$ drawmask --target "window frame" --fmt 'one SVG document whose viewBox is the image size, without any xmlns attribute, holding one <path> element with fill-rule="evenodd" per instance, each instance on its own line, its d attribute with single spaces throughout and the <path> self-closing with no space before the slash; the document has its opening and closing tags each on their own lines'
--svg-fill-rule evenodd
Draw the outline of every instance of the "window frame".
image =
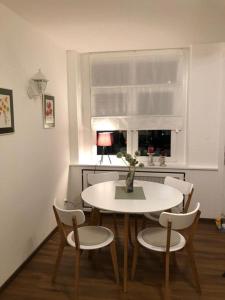
<svg viewBox="0 0 225 300">
<path fill-rule="evenodd" d="M 178 135 L 180 134 L 179 130 L 177 133 L 175 130 L 171 130 L 171 145 L 170 150 L 171 152 L 171 156 L 167 157 L 166 158 L 166 162 L 170 163 L 174 163 L 178 162 L 178 157 L 181 156 L 181 152 L 180 154 L 177 146 L 179 138 Z M 138 130 L 127 130 L 127 153 L 134 155 L 135 151 L 139 150 L 138 149 Z M 93 131 L 93 135 L 95 139 L 95 143 L 94 147 L 93 154 L 95 161 L 100 161 L 101 157 L 101 155 L 97 155 L 96 135 L 96 131 Z M 116 153 L 115 155 L 109 154 L 110 158 L 111 158 L 112 164 L 120 164 L 120 160 L 116 158 Z M 148 166 L 148 156 L 139 156 L 139 161 L 144 163 L 145 166 Z M 156 165 L 158 164 L 159 156 L 154 156 L 154 161 Z M 108 154 L 105 154 L 104 157 L 108 156 Z M 106 158 L 105 162 L 109 163 Z M 153 129 L 145 129 L 148 130 L 155 130 Z"/>
<path fill-rule="evenodd" d="M 184 109 L 182 119 L 183 117 L 183 128 L 174 129 L 166 128 L 162 128 L 165 130 L 171 130 L 171 156 L 166 158 L 166 161 L 170 163 L 185 163 L 186 159 L 186 154 L 187 116 L 187 99 L 188 77 L 188 69 L 189 55 L 188 48 L 173 49 L 176 50 L 183 50 L 184 56 L 184 66 L 182 76 L 183 87 L 182 96 L 183 105 Z M 89 81 L 82 85 L 82 90 L 86 89 L 84 101 L 89 107 L 91 112 L 91 74 L 90 70 L 91 66 L 90 61 L 91 61 L 90 57 L 91 53 L 86 53 L 86 71 L 82 70 L 85 76 Z M 92 119 L 96 118 L 93 117 L 90 112 L 90 120 L 85 120 L 84 124 L 89 124 L 89 129 L 91 134 L 90 151 L 92 161 L 100 160 L 100 155 L 97 155 L 96 142 L 96 132 L 97 130 L 92 127 Z M 137 137 L 138 130 L 120 129 L 127 131 L 127 152 L 133 154 L 138 148 L 138 135 Z M 121 164 L 121 160 L 115 159 L 117 155 L 109 155 L 112 159 L 112 164 L 119 165 Z M 147 166 L 148 157 L 142 155 L 139 159 Z M 129 52 L 122 51 L 117 53 L 119 56 L 124 55 Z M 139 129 L 141 130 L 159 130 L 161 129 L 149 128 Z M 118 129 L 105 128 L 105 130 L 116 130 Z M 146 51 L 156 52 L 156 54 L 158 50 L 148 50 Z M 107 56 L 111 53 L 102 53 Z M 144 51 L 135 51 L 141 53 Z M 135 118 L 136 114 L 131 117 Z M 111 54 L 115 56 L 115 53 Z M 103 116 L 106 118 L 108 116 Z M 155 159 L 157 164 L 157 159 Z"/>
<path fill-rule="evenodd" d="M 177 154 L 177 149 L 176 145 L 177 143 L 176 141 L 178 137 L 177 138 L 178 131 L 177 134 L 175 130 L 170 130 L 171 132 L 171 143 L 170 147 L 171 155 L 168 157 L 166 157 L 166 161 L 169 162 L 177 162 L 177 157 L 176 152 Z M 132 147 L 133 147 L 132 153 L 134 154 L 134 153 L 138 148 L 138 130 L 134 130 L 136 131 L 133 131 L 133 143 Z M 142 162 L 146 165 L 148 162 L 148 156 L 140 156 L 139 158 L 141 162 Z M 159 157 L 160 156 L 155 156 L 154 161 L 157 162 Z M 149 128 L 145 130 L 155 130 L 153 129 L 149 129 Z M 167 130 L 169 129 L 164 129 Z"/>
</svg>

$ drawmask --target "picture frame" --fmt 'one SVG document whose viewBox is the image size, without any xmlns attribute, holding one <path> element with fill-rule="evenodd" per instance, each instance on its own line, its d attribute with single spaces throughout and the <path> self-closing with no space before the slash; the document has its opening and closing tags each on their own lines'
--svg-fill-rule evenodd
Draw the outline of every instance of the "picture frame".
<svg viewBox="0 0 225 300">
<path fill-rule="evenodd" d="M 14 124 L 14 119 L 13 100 L 13 91 L 9 89 L 0 88 L 0 134 L 3 134 L 12 133 L 15 131 Z"/>
<path fill-rule="evenodd" d="M 44 128 L 51 128 L 55 127 L 55 101 L 54 96 L 44 94 L 43 97 L 43 122 Z"/>
</svg>

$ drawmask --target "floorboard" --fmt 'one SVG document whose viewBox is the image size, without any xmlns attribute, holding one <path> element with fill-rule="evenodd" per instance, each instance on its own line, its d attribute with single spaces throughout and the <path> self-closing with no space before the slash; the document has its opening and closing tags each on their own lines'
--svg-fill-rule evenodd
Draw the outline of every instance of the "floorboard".
<svg viewBox="0 0 225 300">
<path fill-rule="evenodd" d="M 135 279 L 128 282 L 128 291 L 125 295 L 122 290 L 122 279 L 120 285 L 115 285 L 113 274 L 109 248 L 108 247 L 94 253 L 93 259 L 88 259 L 87 251 L 82 254 L 81 259 L 81 270 L 79 299 L 86 300 L 146 300 L 152 299 L 154 300 L 163 299 L 162 279 L 164 274 L 162 258 L 159 254 L 142 249 L 139 256 Z M 202 295 L 198 295 L 195 289 L 188 263 L 187 264 L 185 252 L 181 252 L 177 254 L 177 267 L 171 270 L 171 289 L 172 299 L 179 299 L 186 300 L 190 299 L 219 300 L 225 299 L 225 277 L 221 277 L 225 270 L 225 233 L 218 232 L 213 221 L 201 222 L 198 227 L 194 242 L 197 266 L 199 271 Z M 59 240 L 58 231 L 49 239 L 32 259 L 25 266 L 21 271 L 0 294 L 0 300 L 65 300 L 74 299 L 74 256 L 73 249 L 69 248 L 65 250 L 56 282 L 53 286 L 50 282 Z M 122 277 L 123 253 L 123 219 L 121 215 L 118 219 L 119 235 L 117 239 L 117 246 L 120 269 L 120 274 Z M 108 214 L 104 219 L 104 225 L 113 228 L 110 216 Z M 129 252 L 129 262 L 131 262 L 132 252 L 132 248 L 130 245 Z"/>
</svg>

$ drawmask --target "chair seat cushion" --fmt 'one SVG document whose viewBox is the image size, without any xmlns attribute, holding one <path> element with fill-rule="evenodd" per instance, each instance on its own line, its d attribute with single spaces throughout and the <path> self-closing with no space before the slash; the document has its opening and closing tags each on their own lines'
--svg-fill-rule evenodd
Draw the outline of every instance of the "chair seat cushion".
<svg viewBox="0 0 225 300">
<path fill-rule="evenodd" d="M 142 239 L 148 244 L 152 245 L 156 247 L 166 247 L 167 239 L 167 229 L 162 228 L 158 227 L 148 228 L 142 231 Z M 172 247 L 180 243 L 180 234 L 177 232 L 172 230 L 171 232 L 170 247 Z"/>
<path fill-rule="evenodd" d="M 163 212 L 161 211 L 156 211 L 158 212 L 146 213 L 144 215 L 145 217 L 150 220 L 157 221 L 159 220 L 160 214 Z"/>
<path fill-rule="evenodd" d="M 177 206 L 176 206 L 171 209 L 171 212 L 174 213 L 178 214 L 183 212 L 183 208 L 182 204 Z"/>
<path fill-rule="evenodd" d="M 85 226 L 78 228 L 78 232 L 80 244 L 80 248 L 83 249 L 97 249 L 105 246 L 109 244 L 113 241 L 114 237 L 113 233 L 110 229 L 100 226 Z M 74 231 L 70 232 L 67 238 L 68 243 L 72 246 L 75 247 L 74 236 Z"/>
</svg>

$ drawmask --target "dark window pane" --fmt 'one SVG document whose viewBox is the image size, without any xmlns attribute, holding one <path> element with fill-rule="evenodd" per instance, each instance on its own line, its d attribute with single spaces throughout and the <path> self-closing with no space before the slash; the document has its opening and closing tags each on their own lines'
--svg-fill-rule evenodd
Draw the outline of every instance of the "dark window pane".
<svg viewBox="0 0 225 300">
<path fill-rule="evenodd" d="M 161 154 L 167 156 L 171 156 L 171 131 L 169 130 L 139 130 L 138 133 L 138 149 L 140 152 L 142 156 L 148 155 L 147 154 L 147 152 L 153 152 L 155 156 L 159 156 Z"/>
<path fill-rule="evenodd" d="M 104 154 L 107 155 L 116 155 L 118 152 L 127 150 L 127 131 L 97 131 L 96 134 L 96 144 L 97 144 L 98 138 L 99 133 L 105 132 L 109 132 L 111 134 L 112 146 L 110 146 L 104 147 Z M 97 155 L 101 155 L 103 150 L 103 147 L 97 145 L 97 150 Z"/>
</svg>

